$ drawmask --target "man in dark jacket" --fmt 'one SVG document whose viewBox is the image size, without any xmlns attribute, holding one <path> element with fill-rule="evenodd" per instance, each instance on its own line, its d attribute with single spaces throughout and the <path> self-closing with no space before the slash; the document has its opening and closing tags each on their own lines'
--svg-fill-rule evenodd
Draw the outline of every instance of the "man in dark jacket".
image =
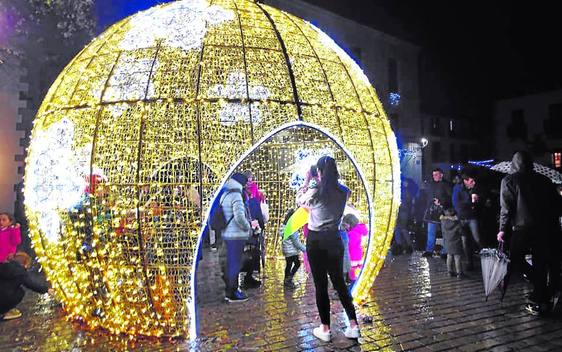
<svg viewBox="0 0 562 352">
<path fill-rule="evenodd" d="M 560 235 L 558 220 L 562 210 L 561 198 L 557 195 L 555 187 L 548 178 L 533 171 L 533 160 L 528 152 L 515 152 L 512 161 L 512 169 L 515 173 L 504 177 L 501 183 L 501 189 L 500 198 L 501 206 L 499 231 L 497 237 L 498 241 L 504 242 L 506 232 L 511 230 L 510 251 L 510 264 L 508 275 L 514 270 L 527 274 L 534 286 L 534 291 L 530 298 L 538 304 L 528 304 L 527 309 L 534 314 L 544 313 L 549 309 L 550 293 L 547 289 L 547 270 L 549 266 L 559 268 L 560 263 L 555 264 L 551 262 L 557 261 Z M 525 260 L 525 255 L 530 250 L 532 257 L 532 267 L 529 267 Z M 559 276 L 559 271 L 554 269 L 551 276 Z M 555 286 L 552 290 L 558 290 Z"/>
<path fill-rule="evenodd" d="M 21 312 L 14 308 L 22 301 L 25 294 L 23 287 L 25 287 L 39 293 L 47 293 L 49 288 L 46 282 L 34 276 L 27 271 L 31 263 L 31 260 L 28 255 L 22 252 L 18 252 L 11 257 L 7 262 L 0 263 L 0 317 L 5 320 L 17 318 L 21 316 Z"/>
<path fill-rule="evenodd" d="M 479 250 L 482 246 L 480 231 L 480 226 L 478 218 L 478 211 L 477 207 L 481 197 L 480 192 L 477 186 L 475 175 L 465 172 L 462 176 L 462 183 L 454 186 L 453 191 L 452 202 L 461 224 L 463 249 L 468 262 L 467 270 L 472 270 L 474 266 L 473 261 L 472 248 L 469 236 L 471 236 Z"/>
<path fill-rule="evenodd" d="M 439 219 L 443 212 L 443 209 L 451 206 L 451 184 L 447 181 L 443 179 L 443 171 L 439 168 L 437 168 L 432 171 L 432 182 L 429 183 L 428 194 L 428 201 L 424 217 L 424 221 L 427 221 L 428 231 L 426 249 L 422 255 L 425 257 L 429 257 L 433 255 L 433 250 L 435 245 L 437 232 L 440 223 Z"/>
</svg>

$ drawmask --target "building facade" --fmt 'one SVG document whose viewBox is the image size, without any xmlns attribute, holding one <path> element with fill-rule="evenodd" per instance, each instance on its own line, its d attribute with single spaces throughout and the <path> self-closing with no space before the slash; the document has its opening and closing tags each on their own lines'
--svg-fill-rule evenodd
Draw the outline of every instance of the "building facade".
<svg viewBox="0 0 562 352">
<path fill-rule="evenodd" d="M 0 65 L 0 164 L 0 211 L 5 211 L 13 214 L 18 211 L 15 207 L 16 199 L 18 195 L 19 186 L 22 181 L 24 162 L 24 141 L 22 140 L 25 134 L 21 129 L 22 113 L 27 107 L 26 93 L 28 89 L 28 84 L 21 82 L 26 72 L 21 66 L 20 61 L 13 57 L 3 61 Z"/>
<path fill-rule="evenodd" d="M 364 71 L 373 85 L 392 123 L 402 153 L 401 166 L 404 175 L 413 179 L 419 184 L 421 180 L 421 151 L 422 123 L 420 111 L 419 82 L 418 65 L 420 50 L 418 46 L 318 7 L 299 0 L 266 0 L 265 3 L 295 15 L 312 23 L 321 29 L 353 57 Z"/>
<path fill-rule="evenodd" d="M 423 151 L 424 168 L 423 172 L 428 178 L 434 168 L 441 168 L 448 177 L 452 173 L 457 173 L 463 166 L 472 160 L 479 160 L 491 157 L 481 142 L 483 136 L 475 120 L 465 117 L 443 116 L 441 115 L 422 113 L 422 128 L 424 136 L 427 140 L 427 144 Z"/>
<path fill-rule="evenodd" d="M 501 160 L 509 160 L 515 150 L 530 150 L 534 155 L 537 162 L 550 166 L 560 171 L 562 170 L 562 89 L 496 101 L 494 113 L 494 123 L 496 127 L 494 140 L 495 156 Z"/>
</svg>

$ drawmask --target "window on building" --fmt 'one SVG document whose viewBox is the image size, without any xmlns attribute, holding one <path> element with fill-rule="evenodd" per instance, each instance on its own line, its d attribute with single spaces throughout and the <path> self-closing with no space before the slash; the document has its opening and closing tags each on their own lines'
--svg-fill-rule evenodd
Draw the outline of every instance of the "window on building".
<svg viewBox="0 0 562 352">
<path fill-rule="evenodd" d="M 552 154 L 552 163 L 554 167 L 558 169 L 562 168 L 562 152 L 555 152 L 553 153 Z"/>
<path fill-rule="evenodd" d="M 524 110 L 520 109 L 516 110 L 513 110 L 511 116 L 511 120 L 508 126 L 506 132 L 509 139 L 512 140 L 520 139 L 525 140 L 527 139 L 527 125 L 525 121 Z"/>
<path fill-rule="evenodd" d="M 448 135 L 451 137 L 455 137 L 456 135 L 456 123 L 453 119 L 449 119 L 448 131 Z"/>
<path fill-rule="evenodd" d="M 455 163 L 457 161 L 456 157 L 455 144 L 453 143 L 450 144 L 449 153 L 449 162 L 451 163 Z"/>
<path fill-rule="evenodd" d="M 392 58 L 388 58 L 388 76 L 389 92 L 397 93 L 399 92 L 398 77 L 398 72 L 397 63 L 396 59 Z"/>
<path fill-rule="evenodd" d="M 436 117 L 433 117 L 431 120 L 431 134 L 435 136 L 440 136 L 442 135 L 442 131 L 440 118 Z"/>
<path fill-rule="evenodd" d="M 549 116 L 544 122 L 544 127 L 545 135 L 550 139 L 562 139 L 562 102 L 557 104 L 553 104 L 549 105 L 549 109 L 548 110 Z"/>
<path fill-rule="evenodd" d="M 442 160 L 442 156 L 441 143 L 437 141 L 436 142 L 432 142 L 431 147 L 432 162 L 441 162 Z"/>
</svg>

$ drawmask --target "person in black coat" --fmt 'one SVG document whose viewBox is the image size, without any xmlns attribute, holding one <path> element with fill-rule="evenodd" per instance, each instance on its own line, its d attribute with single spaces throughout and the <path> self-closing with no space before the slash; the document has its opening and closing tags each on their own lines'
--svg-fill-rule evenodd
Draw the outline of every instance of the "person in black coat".
<svg viewBox="0 0 562 352">
<path fill-rule="evenodd" d="M 49 289 L 47 282 L 33 275 L 27 271 L 31 263 L 30 257 L 21 251 L 11 256 L 7 262 L 0 263 L 0 315 L 2 319 L 17 318 L 22 314 L 15 308 L 22 300 L 25 295 L 24 287 L 39 293 L 47 293 Z"/>
<path fill-rule="evenodd" d="M 511 237 L 508 241 L 511 261 L 508 270 L 508 275 L 514 270 L 528 275 L 535 289 L 530 298 L 533 303 L 529 304 L 527 308 L 532 314 L 539 314 L 547 312 L 550 308 L 550 296 L 559 289 L 558 284 L 560 273 L 560 228 L 558 223 L 562 210 L 562 199 L 558 196 L 554 184 L 546 177 L 533 171 L 533 158 L 526 152 L 516 152 L 513 157 L 512 164 L 513 174 L 505 176 L 501 182 L 500 201 L 501 205 L 499 231 L 496 239 L 501 242 L 506 241 L 506 233 L 511 231 Z M 532 255 L 532 268 L 525 262 L 525 255 L 530 251 Z M 551 269 L 551 279 L 550 291 L 547 286 L 547 271 Z"/>
<path fill-rule="evenodd" d="M 437 233 L 440 222 L 440 217 L 443 213 L 443 209 L 451 207 L 452 188 L 451 184 L 447 181 L 443 179 L 443 171 L 439 168 L 437 168 L 432 171 L 432 182 L 430 182 L 427 192 L 428 196 L 426 210 L 424 216 L 424 220 L 427 224 L 428 231 L 427 238 L 427 242 L 425 251 L 422 255 L 426 257 L 432 256 L 436 240 Z M 444 254 L 445 250 L 441 252 Z"/>
<path fill-rule="evenodd" d="M 472 252 L 473 246 L 471 242 L 473 241 L 477 250 L 482 249 L 480 215 L 480 208 L 482 191 L 477 183 L 476 176 L 472 173 L 465 171 L 462 176 L 462 184 L 454 185 L 452 199 L 453 205 L 460 221 L 463 232 L 463 246 L 468 263 L 467 270 L 473 270 L 474 266 Z"/>
</svg>

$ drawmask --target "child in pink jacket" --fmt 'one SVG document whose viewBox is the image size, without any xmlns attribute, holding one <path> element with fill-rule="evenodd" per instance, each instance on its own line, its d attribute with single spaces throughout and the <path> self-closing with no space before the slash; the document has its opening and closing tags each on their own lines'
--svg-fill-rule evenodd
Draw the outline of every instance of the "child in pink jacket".
<svg viewBox="0 0 562 352">
<path fill-rule="evenodd" d="M 349 275 L 352 281 L 356 280 L 363 263 L 363 252 L 362 241 L 364 236 L 368 236 L 368 230 L 366 225 L 359 222 L 359 220 L 354 214 L 347 214 L 343 217 L 342 224 L 348 233 L 349 241 L 349 255 L 351 263 L 351 269 Z"/>
<path fill-rule="evenodd" d="M 16 223 L 14 225 L 14 219 L 10 214 L 6 213 L 0 213 L 0 263 L 6 261 L 9 256 L 16 253 L 17 247 L 21 242 L 20 224 Z"/>
</svg>

